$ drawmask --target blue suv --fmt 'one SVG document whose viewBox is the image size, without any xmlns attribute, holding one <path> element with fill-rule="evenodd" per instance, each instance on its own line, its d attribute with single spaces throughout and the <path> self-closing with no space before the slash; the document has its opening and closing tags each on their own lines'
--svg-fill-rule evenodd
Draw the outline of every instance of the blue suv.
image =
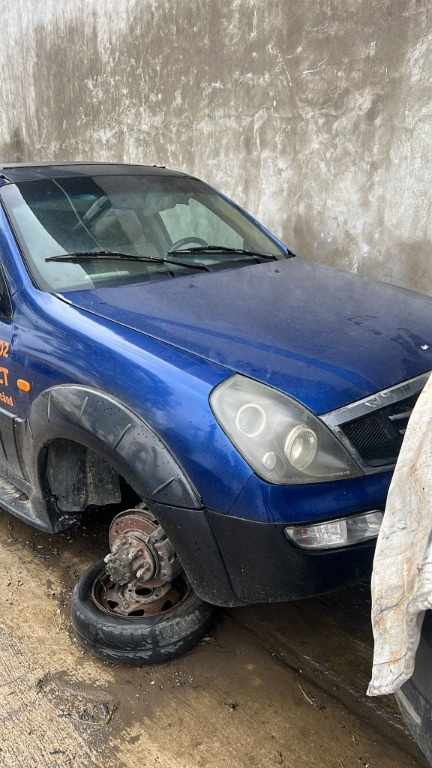
<svg viewBox="0 0 432 768">
<path fill-rule="evenodd" d="M 137 665 L 165 661 L 193 646 L 209 628 L 214 607 L 296 599 L 352 584 L 369 576 L 375 540 L 381 522 L 389 483 L 409 415 L 432 367 L 432 298 L 317 265 L 297 257 L 241 208 L 197 178 L 161 168 L 114 164 L 67 163 L 0 166 L 0 505 L 39 529 L 53 533 L 76 525 L 98 508 L 110 515 L 109 554 L 82 575 L 72 598 L 72 621 L 80 643 L 103 658 Z"/>
</svg>

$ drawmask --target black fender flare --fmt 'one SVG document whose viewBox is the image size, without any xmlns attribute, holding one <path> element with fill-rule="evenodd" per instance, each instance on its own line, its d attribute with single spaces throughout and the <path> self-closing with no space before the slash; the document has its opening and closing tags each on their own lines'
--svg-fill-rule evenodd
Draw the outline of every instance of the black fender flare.
<svg viewBox="0 0 432 768">
<path fill-rule="evenodd" d="M 24 440 L 24 449 L 27 455 L 31 485 L 45 498 L 50 494 L 45 469 L 45 454 L 47 446 L 54 440 L 62 438 L 81 443 L 99 455 L 118 471 L 137 493 L 149 503 L 192 509 L 202 509 L 202 502 L 198 492 L 177 460 L 163 441 L 141 417 L 114 397 L 96 389 L 80 385 L 67 384 L 54 386 L 39 394 L 32 403 L 25 421 Z M 59 528 L 52 519 L 54 530 Z"/>
</svg>

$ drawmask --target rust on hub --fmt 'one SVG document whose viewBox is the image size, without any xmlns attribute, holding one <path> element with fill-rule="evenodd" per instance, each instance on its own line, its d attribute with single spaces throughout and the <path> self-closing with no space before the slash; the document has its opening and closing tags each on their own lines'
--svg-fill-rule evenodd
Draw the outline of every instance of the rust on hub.
<svg viewBox="0 0 432 768">
<path fill-rule="evenodd" d="M 165 611 L 182 601 L 190 591 L 190 587 L 182 571 L 180 562 L 170 542 L 155 516 L 143 505 L 142 507 L 123 512 L 116 516 L 110 525 L 109 540 L 111 552 L 105 557 L 106 575 L 98 580 L 94 588 L 94 598 L 105 610 L 126 616 L 151 616 Z"/>
</svg>

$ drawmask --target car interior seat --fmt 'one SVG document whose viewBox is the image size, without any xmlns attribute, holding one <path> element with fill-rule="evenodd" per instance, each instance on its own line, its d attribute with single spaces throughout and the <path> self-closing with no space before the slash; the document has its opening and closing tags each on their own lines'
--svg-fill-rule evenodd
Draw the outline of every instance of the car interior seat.
<svg viewBox="0 0 432 768">
<path fill-rule="evenodd" d="M 125 252 L 126 253 L 131 251 L 139 255 L 144 255 L 153 258 L 158 258 L 160 255 L 155 246 L 148 238 L 145 233 L 136 213 L 133 211 L 128 211 L 111 209 L 102 216 L 99 217 L 93 225 L 93 233 L 99 243 L 103 249 Z"/>
</svg>

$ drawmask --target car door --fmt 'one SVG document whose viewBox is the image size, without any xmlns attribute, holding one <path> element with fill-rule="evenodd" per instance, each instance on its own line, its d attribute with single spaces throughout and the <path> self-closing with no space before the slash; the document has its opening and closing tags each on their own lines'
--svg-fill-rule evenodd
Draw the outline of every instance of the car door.
<svg viewBox="0 0 432 768">
<path fill-rule="evenodd" d="M 15 476 L 22 478 L 24 474 L 19 457 L 17 447 L 17 435 L 15 424 L 17 410 L 16 399 L 16 391 L 20 391 L 19 387 L 25 385 L 14 373 L 13 334 L 13 316 L 11 299 L 2 268 L 0 266 L 0 468 L 7 477 L 13 481 Z"/>
<path fill-rule="evenodd" d="M 424 621 L 419 645 L 416 653 L 415 668 L 412 676 L 395 694 L 398 704 L 413 737 L 432 765 L 432 695 L 432 611 L 427 611 Z"/>
</svg>

